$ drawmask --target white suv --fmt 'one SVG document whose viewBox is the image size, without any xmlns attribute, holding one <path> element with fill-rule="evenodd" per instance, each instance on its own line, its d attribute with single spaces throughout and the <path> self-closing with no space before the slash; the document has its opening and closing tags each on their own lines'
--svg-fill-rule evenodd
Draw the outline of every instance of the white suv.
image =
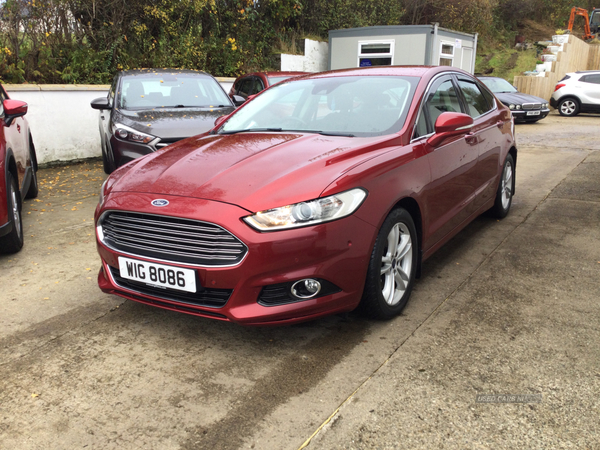
<svg viewBox="0 0 600 450">
<path fill-rule="evenodd" d="M 558 110 L 561 115 L 566 116 L 574 116 L 581 112 L 600 113 L 600 71 L 580 71 L 566 74 L 556 85 L 550 100 L 550 105 Z"/>
</svg>

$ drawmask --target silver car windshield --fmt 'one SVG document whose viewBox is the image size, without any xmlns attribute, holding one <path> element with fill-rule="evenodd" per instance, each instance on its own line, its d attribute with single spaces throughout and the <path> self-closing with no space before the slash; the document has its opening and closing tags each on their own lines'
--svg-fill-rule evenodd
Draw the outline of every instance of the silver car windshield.
<svg viewBox="0 0 600 450">
<path fill-rule="evenodd" d="M 383 135 L 399 131 L 404 124 L 419 77 L 383 76 L 338 76 L 319 78 L 287 81 L 272 87 L 262 93 L 235 112 L 218 132 L 224 134 L 258 131 L 295 131 L 319 133 L 332 135 L 365 136 Z"/>
<path fill-rule="evenodd" d="M 148 75 L 137 75 L 123 78 L 118 96 L 118 108 L 126 110 L 135 110 L 157 108 L 212 107 L 231 106 L 229 99 L 216 80 L 206 75 L 157 73 Z"/>
</svg>

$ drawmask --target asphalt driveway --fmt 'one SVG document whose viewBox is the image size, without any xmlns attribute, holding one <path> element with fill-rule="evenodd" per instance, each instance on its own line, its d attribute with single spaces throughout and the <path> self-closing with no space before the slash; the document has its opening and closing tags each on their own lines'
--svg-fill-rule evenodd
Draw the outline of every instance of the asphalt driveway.
<svg viewBox="0 0 600 450">
<path fill-rule="evenodd" d="M 600 387 L 600 227 L 600 143 L 597 139 L 600 116 L 550 117 L 534 125 L 518 125 L 517 191 L 510 215 L 502 222 L 481 216 L 424 265 L 423 274 L 403 315 L 389 322 L 370 321 L 351 314 L 284 328 L 250 328 L 164 311 L 104 294 L 95 285 L 99 262 L 94 243 L 93 213 L 104 176 L 100 161 L 40 170 L 41 196 L 24 204 L 25 247 L 19 254 L 0 257 L 0 449 L 45 449 L 86 448 L 109 449 L 281 449 L 502 448 L 599 448 L 597 434 L 599 412 L 596 400 Z"/>
</svg>

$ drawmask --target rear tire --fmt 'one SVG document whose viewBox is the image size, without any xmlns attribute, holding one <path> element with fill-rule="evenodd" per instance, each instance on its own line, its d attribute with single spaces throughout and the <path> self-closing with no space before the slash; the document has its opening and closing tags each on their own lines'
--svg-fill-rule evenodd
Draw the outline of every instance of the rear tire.
<svg viewBox="0 0 600 450">
<path fill-rule="evenodd" d="M 0 238 L 0 253 L 17 253 L 23 246 L 23 231 L 21 217 L 21 205 L 20 194 L 17 182 L 9 171 L 8 176 L 7 211 L 8 209 L 9 219 L 12 224 L 12 229 L 10 233 Z"/>
<path fill-rule="evenodd" d="M 410 296 L 414 284 L 417 266 L 418 244 L 416 229 L 412 217 L 405 209 L 397 208 L 390 213 L 384 222 L 380 230 L 375 243 L 368 269 L 366 281 L 360 309 L 365 315 L 377 319 L 390 319 L 398 315 L 406 305 Z"/>
<path fill-rule="evenodd" d="M 560 115 L 569 117 L 574 116 L 578 114 L 580 110 L 580 106 L 579 101 L 573 98 L 566 98 L 568 99 L 561 100 L 558 105 L 558 110 Z"/>
</svg>

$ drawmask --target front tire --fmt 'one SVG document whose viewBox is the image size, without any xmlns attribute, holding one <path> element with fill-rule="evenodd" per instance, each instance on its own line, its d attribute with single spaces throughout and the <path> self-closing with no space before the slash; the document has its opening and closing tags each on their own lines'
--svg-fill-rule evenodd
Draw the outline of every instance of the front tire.
<svg viewBox="0 0 600 450">
<path fill-rule="evenodd" d="M 508 154 L 506 159 L 504 165 L 499 185 L 497 191 L 494 205 L 490 210 L 492 216 L 502 220 L 508 213 L 512 203 L 512 197 L 514 192 L 515 174 L 515 167 L 514 160 L 511 154 Z"/>
<path fill-rule="evenodd" d="M 0 238 L 0 253 L 17 253 L 23 246 L 23 231 L 21 217 L 21 204 L 20 195 L 16 179 L 15 179 L 9 171 L 8 176 L 8 183 L 7 207 L 9 215 L 9 219 L 12 224 L 12 229 L 10 233 Z"/>
<path fill-rule="evenodd" d="M 576 99 L 570 98 L 566 98 L 568 99 L 561 100 L 558 105 L 558 110 L 560 115 L 569 117 L 577 115 L 579 113 L 580 107 L 579 103 Z"/>
<path fill-rule="evenodd" d="M 107 148 L 109 146 L 102 144 L 101 147 L 102 147 L 102 151 L 103 169 L 106 174 L 110 174 L 116 170 L 114 159 L 113 154 L 112 156 L 112 151 Z M 111 154 L 109 155 L 109 150 Z"/>
<path fill-rule="evenodd" d="M 390 213 L 384 222 L 380 230 L 375 243 L 368 269 L 364 292 L 360 308 L 365 315 L 377 319 L 390 319 L 398 315 L 406 305 L 410 296 L 414 284 L 417 266 L 418 244 L 416 229 L 412 217 L 405 209 L 397 208 Z"/>
</svg>

